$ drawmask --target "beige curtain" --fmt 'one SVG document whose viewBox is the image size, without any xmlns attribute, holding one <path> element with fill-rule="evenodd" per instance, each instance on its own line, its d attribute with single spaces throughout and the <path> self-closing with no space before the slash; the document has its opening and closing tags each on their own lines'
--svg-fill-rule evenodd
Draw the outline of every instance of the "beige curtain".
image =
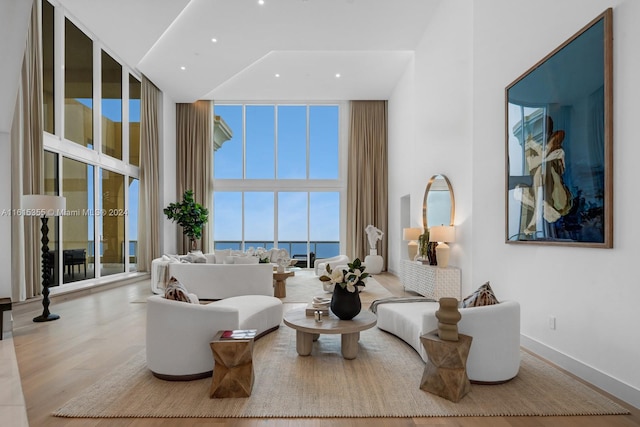
<svg viewBox="0 0 640 427">
<path fill-rule="evenodd" d="M 160 228 L 162 211 L 159 195 L 159 118 L 161 110 L 161 92 L 149 79 L 142 75 L 141 107 L 140 164 L 138 235 L 138 252 L 137 267 L 138 271 L 150 271 L 151 260 L 160 257 Z"/>
<path fill-rule="evenodd" d="M 388 221 L 387 155 L 387 101 L 351 101 L 350 106 L 350 117 L 347 198 L 347 253 L 352 259 L 357 257 L 363 260 L 365 256 L 369 254 L 369 246 L 365 228 L 370 224 L 375 226 L 387 235 Z M 383 238 L 378 244 L 378 254 L 384 258 L 384 270 L 386 270 L 387 256 L 387 239 Z"/>
<path fill-rule="evenodd" d="M 43 120 L 40 39 L 37 0 L 33 3 L 22 68 L 20 84 L 11 133 L 12 155 L 12 193 L 11 197 L 12 207 L 16 209 L 21 206 L 21 198 L 23 194 L 42 194 L 44 189 L 43 174 Z M 39 218 L 16 216 L 12 216 L 12 229 L 11 236 L 12 246 L 15 250 L 12 255 L 12 300 L 21 301 L 41 294 L 41 223 Z M 57 219 L 52 217 L 50 221 Z"/>
<path fill-rule="evenodd" d="M 210 209 L 212 186 L 213 129 L 213 110 L 212 101 L 198 101 L 192 104 L 176 104 L 176 119 L 176 170 L 177 188 L 176 201 L 181 201 L 185 190 L 193 190 L 195 201 L 210 210 L 209 219 L 211 219 L 211 213 Z M 178 251 L 183 254 L 189 251 L 189 241 L 182 233 L 182 229 L 178 226 Z M 203 252 L 209 252 L 208 225 L 204 225 L 202 241 L 197 245 Z"/>
</svg>

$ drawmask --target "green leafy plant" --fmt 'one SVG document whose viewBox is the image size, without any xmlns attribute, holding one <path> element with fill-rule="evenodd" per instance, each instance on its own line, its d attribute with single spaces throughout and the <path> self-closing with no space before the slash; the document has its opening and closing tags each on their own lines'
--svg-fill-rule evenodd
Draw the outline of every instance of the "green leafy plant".
<svg viewBox="0 0 640 427">
<path fill-rule="evenodd" d="M 365 272 L 365 268 L 361 263 L 360 259 L 356 258 L 353 262 L 348 264 L 348 270 L 340 269 L 331 270 L 329 263 L 326 264 L 326 272 L 318 278 L 324 282 L 330 282 L 343 288 L 345 288 L 350 292 L 355 292 L 358 286 L 364 287 L 365 285 L 364 279 L 370 275 Z"/>
<path fill-rule="evenodd" d="M 189 238 L 190 244 L 192 250 L 196 248 L 196 240 L 202 238 L 202 230 L 208 219 L 208 210 L 201 205 L 195 202 L 192 190 L 186 190 L 183 196 L 183 201 L 176 203 L 170 203 L 163 211 L 167 218 L 175 222 L 183 228 L 183 234 Z"/>
</svg>

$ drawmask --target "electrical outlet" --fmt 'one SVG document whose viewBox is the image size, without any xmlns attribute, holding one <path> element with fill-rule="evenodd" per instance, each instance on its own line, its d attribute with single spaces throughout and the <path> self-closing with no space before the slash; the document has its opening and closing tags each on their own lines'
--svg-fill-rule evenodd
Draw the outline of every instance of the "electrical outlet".
<svg viewBox="0 0 640 427">
<path fill-rule="evenodd" d="M 549 326 L 549 327 L 551 330 L 555 330 L 556 328 L 556 317 L 554 316 L 549 316 L 548 320 Z"/>
</svg>

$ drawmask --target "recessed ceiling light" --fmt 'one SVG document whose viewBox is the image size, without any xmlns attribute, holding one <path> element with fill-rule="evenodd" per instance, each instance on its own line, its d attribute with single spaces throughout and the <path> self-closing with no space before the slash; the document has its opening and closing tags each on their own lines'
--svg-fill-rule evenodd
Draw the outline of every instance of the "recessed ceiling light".
<svg viewBox="0 0 640 427">
<path fill-rule="evenodd" d="M 186 67 L 185 66 L 181 66 L 180 69 L 182 70 L 186 70 Z"/>
<path fill-rule="evenodd" d="M 340 73 L 336 73 L 335 76 L 336 78 L 340 78 L 341 76 L 341 74 Z"/>
<path fill-rule="evenodd" d="M 213 43 L 217 43 L 217 39 L 216 38 L 212 38 L 211 40 Z"/>
<path fill-rule="evenodd" d="M 258 0 L 258 4 L 263 5 L 264 5 L 265 1 L 263 0 Z"/>
<path fill-rule="evenodd" d="M 280 77 L 280 75 L 281 74 L 277 73 L 275 75 L 276 78 Z"/>
</svg>

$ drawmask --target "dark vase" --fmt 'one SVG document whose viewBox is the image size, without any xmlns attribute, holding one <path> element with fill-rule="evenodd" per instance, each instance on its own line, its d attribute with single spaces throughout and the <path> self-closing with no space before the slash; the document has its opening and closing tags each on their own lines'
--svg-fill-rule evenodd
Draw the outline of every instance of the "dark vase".
<svg viewBox="0 0 640 427">
<path fill-rule="evenodd" d="M 341 320 L 350 320 L 357 316 L 361 310 L 361 303 L 358 291 L 350 292 L 345 288 L 340 287 L 342 286 L 336 284 L 334 289 L 330 307 L 332 312 Z"/>
</svg>

